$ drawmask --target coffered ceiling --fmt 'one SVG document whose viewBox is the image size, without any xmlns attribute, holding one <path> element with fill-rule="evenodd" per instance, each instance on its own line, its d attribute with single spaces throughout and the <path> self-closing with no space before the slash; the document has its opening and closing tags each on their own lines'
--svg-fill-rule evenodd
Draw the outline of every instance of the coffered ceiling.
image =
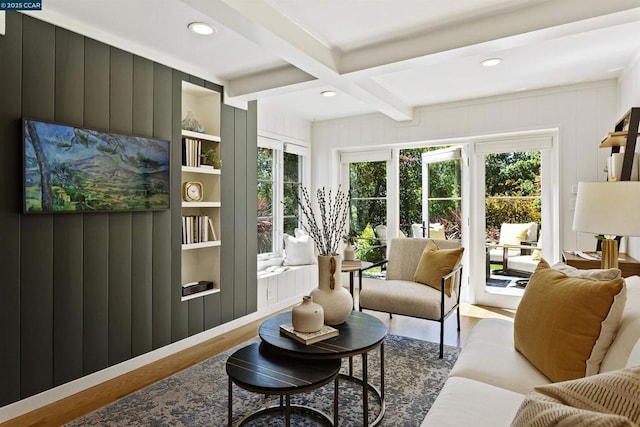
<svg viewBox="0 0 640 427">
<path fill-rule="evenodd" d="M 224 85 L 227 99 L 237 105 L 257 98 L 261 105 L 287 112 L 311 121 L 378 112 L 400 121 L 412 119 L 413 107 L 618 77 L 640 54 L 640 0 L 193 0 L 46 0 L 41 11 L 28 13 L 33 16 Z M 186 26 L 195 20 L 211 24 L 217 30 L 214 35 L 202 36 L 191 33 Z M 495 57 L 503 60 L 497 67 L 483 67 L 480 61 Z M 334 90 L 337 96 L 329 98 L 319 96 L 323 90 Z"/>
</svg>

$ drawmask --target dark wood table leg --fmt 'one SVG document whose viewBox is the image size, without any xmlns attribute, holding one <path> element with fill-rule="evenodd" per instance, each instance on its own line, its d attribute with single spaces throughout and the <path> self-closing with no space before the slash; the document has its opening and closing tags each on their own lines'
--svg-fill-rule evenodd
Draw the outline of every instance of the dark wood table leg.
<svg viewBox="0 0 640 427">
<path fill-rule="evenodd" d="M 232 406 L 232 382 L 231 377 L 228 377 L 228 425 L 232 427 L 232 411 L 233 413 Z"/>
<path fill-rule="evenodd" d="M 365 351 L 362 355 L 362 371 L 363 393 L 363 419 L 364 423 L 363 424 L 365 427 L 368 426 L 368 386 L 369 388 L 368 381 L 368 365 L 367 361 L 368 361 L 367 353 Z"/>
</svg>

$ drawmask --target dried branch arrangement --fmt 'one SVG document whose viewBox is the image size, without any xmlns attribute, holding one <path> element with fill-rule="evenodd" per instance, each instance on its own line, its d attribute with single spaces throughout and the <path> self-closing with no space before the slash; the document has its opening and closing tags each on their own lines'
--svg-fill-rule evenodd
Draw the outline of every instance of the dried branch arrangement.
<svg viewBox="0 0 640 427">
<path fill-rule="evenodd" d="M 318 222 L 314 213 L 312 202 L 308 191 L 305 187 L 301 187 L 301 196 L 297 197 L 297 202 L 305 219 L 303 226 L 304 230 L 311 236 L 320 255 L 329 256 L 338 255 L 338 250 L 339 244 L 345 232 L 349 211 L 350 197 L 348 193 L 343 191 L 339 185 L 334 197 L 331 190 L 326 191 L 324 187 L 317 190 L 316 196 L 320 221 Z"/>
</svg>

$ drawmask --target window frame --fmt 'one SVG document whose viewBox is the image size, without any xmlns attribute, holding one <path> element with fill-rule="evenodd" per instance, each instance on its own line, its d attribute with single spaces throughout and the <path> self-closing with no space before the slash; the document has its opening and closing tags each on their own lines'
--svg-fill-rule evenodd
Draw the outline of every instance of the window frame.
<svg viewBox="0 0 640 427">
<path fill-rule="evenodd" d="M 287 140 L 259 134 L 257 144 L 258 148 L 264 148 L 273 150 L 273 171 L 272 176 L 273 182 L 272 186 L 273 190 L 272 210 L 273 222 L 273 246 L 271 252 L 260 253 L 257 255 L 258 261 L 265 261 L 276 258 L 282 258 L 284 249 L 284 208 L 283 204 L 284 196 L 284 152 L 300 156 L 301 160 L 300 183 L 304 186 L 308 186 L 310 179 L 310 173 L 309 169 L 310 159 L 310 149 L 307 143 L 300 141 Z"/>
</svg>

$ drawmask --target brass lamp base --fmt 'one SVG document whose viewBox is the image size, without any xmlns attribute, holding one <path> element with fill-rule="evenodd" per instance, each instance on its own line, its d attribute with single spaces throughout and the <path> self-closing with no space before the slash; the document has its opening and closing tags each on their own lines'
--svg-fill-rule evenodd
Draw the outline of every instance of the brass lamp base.
<svg viewBox="0 0 640 427">
<path fill-rule="evenodd" d="M 604 269 L 614 268 L 618 268 L 618 242 L 614 239 L 604 239 L 601 241 L 602 247 L 601 268 Z"/>
</svg>

